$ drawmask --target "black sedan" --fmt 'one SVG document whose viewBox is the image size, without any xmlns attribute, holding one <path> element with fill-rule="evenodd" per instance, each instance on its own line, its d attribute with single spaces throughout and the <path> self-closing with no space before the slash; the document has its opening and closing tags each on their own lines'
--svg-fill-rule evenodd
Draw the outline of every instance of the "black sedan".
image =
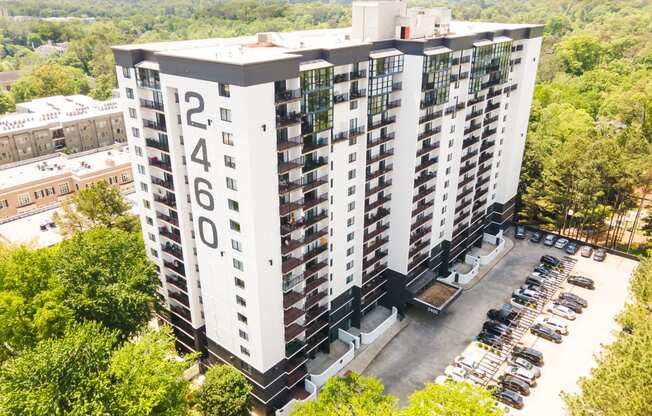
<svg viewBox="0 0 652 416">
<path fill-rule="evenodd" d="M 543 237 L 541 232 L 537 231 L 533 233 L 531 239 L 530 237 L 530 241 L 534 243 L 540 243 Z"/>
<path fill-rule="evenodd" d="M 591 279 L 587 277 L 581 276 L 570 276 L 567 281 L 570 284 L 584 288 L 593 290 L 594 289 L 595 289 L 594 281 Z"/>
<path fill-rule="evenodd" d="M 561 262 L 561 260 L 556 257 L 549 255 L 545 255 L 540 258 L 541 263 L 554 267 L 558 266 Z"/>
<path fill-rule="evenodd" d="M 563 306 L 569 309 L 578 314 L 581 314 L 583 310 L 582 306 L 580 304 L 573 301 L 569 299 L 556 299 L 553 301 L 554 305 L 558 305 Z"/>
<path fill-rule="evenodd" d="M 496 321 L 486 321 L 483 325 L 482 330 L 495 334 L 499 336 L 508 336 L 512 334 L 512 330 L 507 325 L 500 323 Z"/>
<path fill-rule="evenodd" d="M 505 374 L 499 377 L 500 384 L 503 388 L 511 390 L 519 393 L 527 397 L 530 393 L 530 388 L 527 382 L 519 378 L 509 374 Z"/>
<path fill-rule="evenodd" d="M 520 225 L 519 225 L 517 226 L 516 227 L 514 237 L 517 239 L 525 239 L 526 237 L 526 230 L 524 226 Z"/>
<path fill-rule="evenodd" d="M 487 313 L 487 318 L 504 324 L 506 325 L 510 325 L 518 323 L 519 317 L 517 312 L 513 310 L 497 309 L 490 309 Z"/>
<path fill-rule="evenodd" d="M 560 299 L 567 299 L 575 302 L 579 304 L 585 309 L 588 305 L 588 301 L 585 299 L 573 293 L 567 292 L 562 292 L 559 296 Z"/>
<path fill-rule="evenodd" d="M 501 337 L 497 335 L 490 333 L 486 331 L 481 331 L 477 338 L 477 340 L 480 342 L 497 349 L 502 349 L 504 343 Z"/>
<path fill-rule="evenodd" d="M 557 343 L 562 343 L 562 336 L 554 330 L 546 325 L 540 324 L 534 324 L 530 329 L 531 333 L 537 336 L 550 341 Z"/>
<path fill-rule="evenodd" d="M 512 352 L 512 357 L 518 357 L 522 358 L 526 360 L 532 364 L 539 367 L 544 364 L 543 354 L 539 351 L 535 349 L 526 347 L 514 346 Z"/>
<path fill-rule="evenodd" d="M 578 252 L 578 247 L 577 243 L 573 242 L 571 242 L 566 246 L 565 251 L 567 254 L 573 255 Z"/>
<path fill-rule="evenodd" d="M 522 396 L 518 393 L 514 391 L 504 388 L 500 388 L 502 389 L 495 390 L 492 394 L 496 400 L 517 409 L 522 409 L 524 405 Z"/>
</svg>

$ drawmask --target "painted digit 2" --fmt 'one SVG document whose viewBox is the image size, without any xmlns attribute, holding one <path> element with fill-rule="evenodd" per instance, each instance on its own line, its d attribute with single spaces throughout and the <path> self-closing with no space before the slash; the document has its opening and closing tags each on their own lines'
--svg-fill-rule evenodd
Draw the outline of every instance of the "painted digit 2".
<svg viewBox="0 0 652 416">
<path fill-rule="evenodd" d="M 214 211 L 215 207 L 215 202 L 211 192 L 213 187 L 209 180 L 201 177 L 194 178 L 193 184 L 195 199 L 200 207 L 207 211 Z M 202 242 L 209 247 L 214 249 L 218 247 L 217 227 L 213 221 L 204 215 L 197 218 L 199 235 Z M 192 98 L 197 101 L 197 106 L 187 110 L 187 123 L 189 126 L 196 127 L 203 130 L 207 129 L 207 125 L 193 120 L 193 115 L 202 113 L 204 109 L 204 102 L 203 97 L 198 93 L 189 91 L 185 93 L 185 102 L 190 103 Z M 208 173 L 212 164 L 208 160 L 208 155 L 206 142 L 206 138 L 200 138 L 192 152 L 190 157 L 191 161 L 200 165 L 204 172 Z"/>
</svg>

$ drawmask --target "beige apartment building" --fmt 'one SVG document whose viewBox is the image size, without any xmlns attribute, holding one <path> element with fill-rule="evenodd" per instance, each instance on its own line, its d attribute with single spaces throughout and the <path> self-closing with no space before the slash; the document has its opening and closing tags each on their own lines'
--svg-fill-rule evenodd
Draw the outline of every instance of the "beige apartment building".
<svg viewBox="0 0 652 416">
<path fill-rule="evenodd" d="M 0 118 L 0 165 L 26 160 L 58 152 L 75 153 L 108 146 L 114 143 L 127 142 L 122 111 L 117 100 L 97 101 L 88 96 L 76 95 L 74 96 L 55 96 L 38 99 L 25 103 L 17 104 L 15 114 Z"/>
<path fill-rule="evenodd" d="M 116 144 L 107 148 L 97 149 L 71 155 L 59 153 L 33 161 L 19 162 L 0 167 L 0 222 L 31 212 L 55 206 L 64 198 L 96 182 L 104 180 L 113 185 L 119 186 L 122 192 L 133 192 L 133 177 L 127 145 Z"/>
</svg>

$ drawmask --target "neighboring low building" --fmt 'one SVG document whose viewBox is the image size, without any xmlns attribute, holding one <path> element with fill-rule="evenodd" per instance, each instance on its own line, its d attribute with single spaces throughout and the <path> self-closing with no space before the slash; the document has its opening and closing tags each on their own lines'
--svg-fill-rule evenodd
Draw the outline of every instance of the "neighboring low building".
<svg viewBox="0 0 652 416">
<path fill-rule="evenodd" d="M 53 55 L 63 55 L 67 47 L 67 43 L 54 43 L 50 40 L 45 44 L 41 45 L 34 49 L 34 52 L 38 54 L 42 58 L 47 58 Z"/>
<path fill-rule="evenodd" d="M 133 178 L 127 146 L 117 145 L 111 148 L 94 150 L 81 154 L 70 155 L 58 154 L 27 163 L 18 163 L 6 166 L 0 168 L 0 223 L 4 220 L 49 207 L 56 206 L 63 198 L 76 192 L 80 189 L 88 186 L 101 180 L 105 180 L 112 184 L 119 186 L 123 192 L 133 191 Z"/>
<path fill-rule="evenodd" d="M 122 112 L 118 100 L 98 101 L 86 96 L 77 95 L 73 96 L 56 96 L 37 99 L 30 102 L 17 104 L 15 114 L 0 118 L 0 165 L 26 160 L 60 151 L 70 153 L 81 152 L 110 145 L 116 142 L 126 142 L 126 137 Z"/>
<path fill-rule="evenodd" d="M 4 71 L 0 72 L 0 86 L 3 91 L 11 91 L 12 85 L 22 76 L 28 71 L 22 70 L 15 70 L 13 71 Z"/>
</svg>

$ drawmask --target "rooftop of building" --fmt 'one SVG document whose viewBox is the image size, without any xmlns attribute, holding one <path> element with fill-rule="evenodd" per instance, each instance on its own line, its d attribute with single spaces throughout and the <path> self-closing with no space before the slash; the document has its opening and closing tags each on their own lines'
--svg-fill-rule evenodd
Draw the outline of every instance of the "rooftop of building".
<svg viewBox="0 0 652 416">
<path fill-rule="evenodd" d="M 73 95 L 71 96 L 55 96 L 36 99 L 29 102 L 16 104 L 16 113 L 0 117 L 0 135 L 42 128 L 52 128 L 52 126 L 72 121 L 93 118 L 122 112 L 117 98 L 105 101 L 98 101 L 90 97 L 82 95 Z"/>
<path fill-rule="evenodd" d="M 51 155 L 35 161 L 27 161 L 6 165 L 0 169 L 0 194 L 14 188 L 32 183 L 42 182 L 54 177 L 66 174 L 72 174 L 78 177 L 94 174 L 115 166 L 127 165 L 131 162 L 127 146 L 117 144 L 107 148 L 96 149 L 87 152 L 68 155 L 61 153 Z"/>
</svg>

